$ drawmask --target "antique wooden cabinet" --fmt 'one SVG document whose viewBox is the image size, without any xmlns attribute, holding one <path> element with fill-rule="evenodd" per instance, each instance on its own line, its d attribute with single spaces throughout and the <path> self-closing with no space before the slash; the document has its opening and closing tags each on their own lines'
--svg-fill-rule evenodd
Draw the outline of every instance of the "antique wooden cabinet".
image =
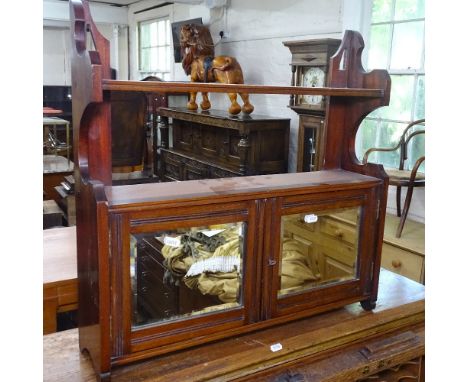
<svg viewBox="0 0 468 382">
<path fill-rule="evenodd" d="M 388 104 L 390 84 L 388 72 L 380 70 L 365 74 L 359 60 L 364 45 L 359 33 L 346 31 L 339 52 L 330 60 L 329 87 L 321 88 L 164 82 L 118 81 L 110 79 L 109 44 L 98 31 L 91 18 L 87 1 L 71 0 L 73 105 L 77 242 L 79 289 L 79 326 L 80 348 L 89 352 L 96 372 L 101 379 L 109 379 L 113 368 L 135 361 L 282 323 L 359 301 L 365 310 L 373 309 L 376 305 L 388 181 L 382 166 L 358 163 L 354 150 L 354 136 L 363 117 L 379 106 Z M 154 92 L 187 92 L 195 90 L 205 92 L 328 95 L 324 170 L 311 173 L 272 174 L 227 178 L 112 186 L 111 159 L 110 93 L 124 91 Z M 342 213 L 351 214 L 356 223 L 354 229 L 342 230 L 337 222 Z M 86 52 L 85 43 L 89 31 L 98 52 Z"/>
<path fill-rule="evenodd" d="M 197 112 L 190 111 L 185 108 L 159 108 L 158 113 L 162 116 L 172 120 L 172 137 L 162 134 L 161 151 L 161 158 L 160 179 L 165 180 L 185 180 L 279 173 L 287 172 L 289 140 L 289 119 L 257 115 L 251 115 L 230 116 L 226 111 L 216 110 Z"/>
</svg>

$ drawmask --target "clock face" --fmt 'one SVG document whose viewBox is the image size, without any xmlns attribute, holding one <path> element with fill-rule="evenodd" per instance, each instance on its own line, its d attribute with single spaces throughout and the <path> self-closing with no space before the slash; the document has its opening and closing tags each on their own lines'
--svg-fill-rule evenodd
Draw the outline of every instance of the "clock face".
<svg viewBox="0 0 468 382">
<path fill-rule="evenodd" d="M 307 87 L 323 87 L 325 83 L 325 74 L 324 70 L 318 67 L 311 67 L 304 71 L 303 77 L 302 86 Z M 301 103 L 311 105 L 319 105 L 322 101 L 323 96 L 319 95 L 304 95 L 301 99 Z"/>
</svg>

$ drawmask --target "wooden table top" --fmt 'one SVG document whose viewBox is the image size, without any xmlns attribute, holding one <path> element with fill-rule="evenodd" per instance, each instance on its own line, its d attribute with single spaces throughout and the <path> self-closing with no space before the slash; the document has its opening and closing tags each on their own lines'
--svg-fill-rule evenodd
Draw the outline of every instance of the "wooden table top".
<svg viewBox="0 0 468 382">
<path fill-rule="evenodd" d="M 44 286 L 48 286 L 55 285 L 77 279 L 77 261 L 76 238 L 76 226 L 70 227 L 63 227 L 47 229 L 43 231 L 43 282 Z"/>
<path fill-rule="evenodd" d="M 74 170 L 74 165 L 72 161 L 70 161 L 65 157 L 57 155 L 43 155 L 43 174 L 53 174 L 66 173 L 70 173 Z"/>
<path fill-rule="evenodd" d="M 43 116 L 43 125 L 66 125 L 70 124 L 70 122 L 66 120 L 53 116 Z"/>
<path fill-rule="evenodd" d="M 282 325 L 162 356 L 116 369 L 112 373 L 112 382 L 137 381 L 183 381 L 214 380 L 225 381 L 237 378 L 246 379 L 253 372 L 274 370 L 287 362 L 292 362 L 309 357 L 321 352 L 361 341 L 399 329 L 404 331 L 413 330 L 419 337 L 419 351 L 423 352 L 424 345 L 421 330 L 424 324 L 424 286 L 406 278 L 382 269 L 380 278 L 379 295 L 376 309 L 371 312 L 364 311 L 357 302 L 339 309 Z M 74 329 L 43 336 L 43 380 L 47 382 L 57 381 L 96 381 L 90 360 L 87 356 L 79 352 L 78 343 L 78 330 Z M 281 342 L 283 350 L 276 352 L 271 352 L 270 345 Z"/>
<path fill-rule="evenodd" d="M 43 114 L 44 116 L 48 116 L 59 115 L 63 113 L 63 111 L 58 109 L 56 109 L 49 107 L 43 107 Z"/>
</svg>

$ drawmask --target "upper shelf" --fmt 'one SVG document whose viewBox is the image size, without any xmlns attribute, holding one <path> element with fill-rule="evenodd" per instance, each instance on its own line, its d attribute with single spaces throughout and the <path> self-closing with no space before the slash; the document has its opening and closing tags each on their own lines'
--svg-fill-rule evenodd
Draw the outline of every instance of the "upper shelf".
<svg viewBox="0 0 468 382">
<path fill-rule="evenodd" d="M 318 95 L 344 97 L 355 97 L 378 98 L 384 97 L 384 90 L 380 89 L 348 88 L 314 87 L 278 86 L 264 85 L 228 84 L 211 83 L 175 82 L 141 81 L 125 81 L 102 79 L 102 89 L 112 91 L 136 91 L 162 93 L 178 93 L 199 92 L 222 93 L 238 93 L 261 94 L 273 94 Z"/>
</svg>

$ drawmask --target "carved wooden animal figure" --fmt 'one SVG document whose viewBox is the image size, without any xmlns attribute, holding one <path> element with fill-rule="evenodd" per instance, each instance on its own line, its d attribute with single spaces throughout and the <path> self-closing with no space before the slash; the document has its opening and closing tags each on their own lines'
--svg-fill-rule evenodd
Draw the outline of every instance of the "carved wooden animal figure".
<svg viewBox="0 0 468 382">
<path fill-rule="evenodd" d="M 190 75 L 192 82 L 217 82 L 229 84 L 244 84 L 242 69 L 238 62 L 234 57 L 226 56 L 214 56 L 214 45 L 208 28 L 200 25 L 190 24 L 186 24 L 181 28 L 180 37 L 183 58 L 182 65 L 187 75 Z M 228 110 L 230 114 L 237 115 L 241 111 L 249 115 L 254 110 L 254 106 L 250 102 L 248 93 L 238 93 L 244 102 L 242 108 L 237 102 L 237 93 L 227 93 L 231 101 L 231 105 Z M 198 106 L 196 102 L 196 98 L 197 92 L 192 92 L 187 107 L 190 110 L 197 110 Z M 202 92 L 203 99 L 200 106 L 204 110 L 208 110 L 211 106 L 207 92 Z"/>
</svg>

